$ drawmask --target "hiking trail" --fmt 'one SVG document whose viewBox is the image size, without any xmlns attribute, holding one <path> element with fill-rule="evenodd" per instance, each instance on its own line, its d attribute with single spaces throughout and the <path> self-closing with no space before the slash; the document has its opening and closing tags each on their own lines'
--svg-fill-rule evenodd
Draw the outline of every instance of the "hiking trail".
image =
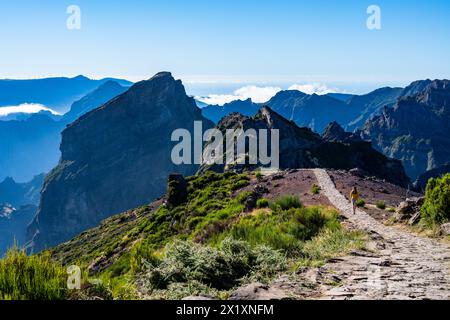
<svg viewBox="0 0 450 320">
<path fill-rule="evenodd" d="M 323 293 L 323 299 L 450 299 L 450 247 L 434 240 L 420 237 L 393 227 L 386 226 L 376 220 L 359 208 L 354 216 L 351 204 L 336 188 L 326 170 L 322 169 L 313 169 L 322 192 L 329 200 L 355 228 L 368 232 L 372 238 L 377 240 L 377 249 L 373 254 L 369 252 L 336 259 L 325 267 L 343 280 L 340 286 L 325 289 Z"/>
</svg>

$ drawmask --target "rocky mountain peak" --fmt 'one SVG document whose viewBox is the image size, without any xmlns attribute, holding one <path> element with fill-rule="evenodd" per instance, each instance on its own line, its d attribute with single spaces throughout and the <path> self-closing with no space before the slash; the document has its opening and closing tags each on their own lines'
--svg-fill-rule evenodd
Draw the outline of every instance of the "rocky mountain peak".
<svg viewBox="0 0 450 320">
<path fill-rule="evenodd" d="M 171 158 L 171 151 L 175 144 L 170 138 L 175 129 L 185 129 L 192 133 L 195 121 L 202 121 L 205 130 L 214 125 L 203 117 L 193 98 L 187 96 L 181 81 L 174 79 L 170 73 L 164 72 L 156 75 L 150 79 L 134 84 L 130 89 L 97 108 L 84 115 L 67 127 L 62 133 L 61 158 L 59 165 L 48 175 L 42 191 L 41 204 L 36 217 L 29 229 L 29 239 L 33 239 L 36 251 L 57 244 L 99 223 L 102 219 L 131 208 L 147 204 L 164 193 L 168 175 L 174 172 L 189 176 L 196 172 L 198 166 L 193 164 L 175 165 Z"/>
</svg>

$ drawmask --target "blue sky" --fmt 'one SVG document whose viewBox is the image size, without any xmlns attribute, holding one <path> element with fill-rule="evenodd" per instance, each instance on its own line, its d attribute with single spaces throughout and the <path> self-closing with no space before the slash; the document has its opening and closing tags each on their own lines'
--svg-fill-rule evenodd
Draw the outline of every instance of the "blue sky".
<svg viewBox="0 0 450 320">
<path fill-rule="evenodd" d="M 405 85 L 414 80 L 428 78 L 450 78 L 450 1 L 443 0 L 349 1 L 257 0 L 226 1 L 180 0 L 164 1 L 140 0 L 70 0 L 15 0 L 0 2 L 0 78 L 33 78 L 51 76 L 74 76 L 80 74 L 95 78 L 110 76 L 126 78 L 134 81 L 151 77 L 156 71 L 167 70 L 183 80 L 192 94 L 229 93 L 245 85 L 274 86 L 285 88 L 293 84 L 318 83 L 347 92 L 364 92 L 382 85 Z M 382 14 L 382 29 L 374 31 L 366 29 L 367 7 L 372 4 L 380 6 Z M 70 31 L 66 27 L 66 9 L 73 3 L 81 8 L 81 30 Z"/>
</svg>

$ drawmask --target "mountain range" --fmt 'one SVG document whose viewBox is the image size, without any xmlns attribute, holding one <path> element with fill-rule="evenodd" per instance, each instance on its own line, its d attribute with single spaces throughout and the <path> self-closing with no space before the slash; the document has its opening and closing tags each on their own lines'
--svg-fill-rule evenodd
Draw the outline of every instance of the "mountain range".
<svg viewBox="0 0 450 320">
<path fill-rule="evenodd" d="M 238 113 L 233 113 L 221 120 L 216 128 L 224 133 L 228 130 L 241 129 L 245 131 L 249 129 L 256 129 L 258 137 L 260 129 L 271 130 L 279 130 L 279 155 L 280 161 L 279 168 L 283 170 L 301 168 L 327 168 L 348 170 L 358 168 L 369 175 L 373 175 L 400 186 L 407 187 L 410 182 L 398 160 L 390 159 L 372 148 L 370 143 L 365 141 L 330 141 L 322 137 L 308 128 L 298 126 L 292 121 L 287 120 L 268 107 L 263 107 L 252 117 L 245 116 Z M 224 172 L 230 169 L 244 171 L 238 165 L 228 166 L 215 164 L 211 166 L 205 164 L 201 169 L 202 173 L 211 170 L 218 172 Z M 242 165 L 249 170 L 255 170 L 260 167 L 265 167 L 260 163 L 252 166 Z M 222 143 L 226 151 L 226 143 L 224 138 Z M 206 154 L 210 154 L 207 145 Z M 269 151 L 271 146 L 269 142 Z M 259 155 L 259 146 L 257 150 Z M 248 157 L 248 148 L 246 154 Z"/>
<path fill-rule="evenodd" d="M 0 121 L 0 180 L 8 176 L 20 181 L 28 181 L 35 175 L 44 172 L 49 172 L 57 163 L 60 156 L 59 147 L 61 139 L 60 132 L 69 124 L 83 114 L 97 107 L 125 91 L 125 87 L 114 81 L 108 81 L 104 82 L 94 82 L 103 84 L 79 100 L 74 102 L 67 113 L 59 117 L 50 115 L 46 112 L 42 112 L 22 117 L 22 119 L 7 121 Z"/>
<path fill-rule="evenodd" d="M 202 121 L 204 129 L 212 128 L 215 122 L 221 131 L 231 128 L 279 129 L 281 133 L 280 165 L 283 169 L 318 167 L 340 169 L 358 168 L 365 173 L 405 187 L 422 175 L 422 179 L 444 173 L 450 160 L 449 84 L 448 80 L 429 80 L 417 81 L 405 88 L 381 88 L 365 95 L 338 94 L 310 95 L 295 90 L 281 91 L 264 105 L 254 103 L 250 100 L 234 101 L 223 106 L 207 106 L 200 109 L 195 100 L 187 95 L 181 81 L 174 79 L 170 73 L 163 72 L 127 88 L 116 81 L 108 80 L 73 103 L 66 115 L 55 117 L 43 112 L 24 117 L 19 120 L 0 121 L 0 179 L 5 179 L 0 185 L 0 201 L 12 214 L 7 217 L 27 217 L 20 214 L 24 205 L 27 212 L 37 212 L 27 232 L 27 238 L 36 252 L 65 241 L 89 228 L 96 226 L 103 219 L 120 212 L 146 204 L 164 194 L 167 177 L 174 172 L 189 175 L 211 169 L 221 172 L 226 171 L 223 167 L 206 168 L 195 165 L 175 166 L 169 157 L 173 146 L 170 135 L 174 129 L 184 128 L 193 133 L 193 121 Z M 38 176 L 29 183 L 17 183 L 13 181 L 28 181 L 41 172 L 50 172 L 43 183 L 43 176 Z M 11 228 L 23 235 L 24 224 L 19 229 Z M 42 192 L 39 199 L 39 185 L 43 185 Z M 8 219 L 8 223 L 22 219 Z"/>
<path fill-rule="evenodd" d="M 450 80 L 438 80 L 428 81 L 416 82 L 409 87 L 405 89 L 405 93 L 401 96 L 393 107 L 384 107 L 381 113 L 369 120 L 360 131 L 361 137 L 371 140 L 375 148 L 387 155 L 402 161 L 406 171 L 412 180 L 416 180 L 419 176 L 429 170 L 435 169 L 448 163 L 450 159 Z"/>
<path fill-rule="evenodd" d="M 120 79 L 107 78 L 99 80 L 93 80 L 81 75 L 73 78 L 66 78 L 62 77 L 54 78 L 23 80 L 10 80 L 8 79 L 0 80 L 0 107 L 5 106 L 14 106 L 26 103 L 36 103 L 44 105 L 60 113 L 66 112 L 74 101 L 78 100 L 104 83 L 112 80 L 124 86 L 130 86 L 131 82 Z"/>
</svg>

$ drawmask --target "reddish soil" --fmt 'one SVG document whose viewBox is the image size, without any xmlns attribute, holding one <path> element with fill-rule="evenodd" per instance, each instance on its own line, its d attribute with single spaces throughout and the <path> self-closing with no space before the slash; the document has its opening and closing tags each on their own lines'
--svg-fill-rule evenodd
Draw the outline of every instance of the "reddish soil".
<svg viewBox="0 0 450 320">
<path fill-rule="evenodd" d="M 295 170 L 284 171 L 274 175 L 266 177 L 264 177 L 259 181 L 252 179 L 251 186 L 243 189 L 244 190 L 252 188 L 256 183 L 264 186 L 270 191 L 264 196 L 268 199 L 271 200 L 286 194 L 298 195 L 305 206 L 319 205 L 326 206 L 332 206 L 327 197 L 321 194 L 314 195 L 311 191 L 311 187 L 318 182 L 314 174 L 311 170 L 303 169 Z"/>
<path fill-rule="evenodd" d="M 335 184 L 337 189 L 348 199 L 352 188 L 356 186 L 361 197 L 366 202 L 366 206 L 364 209 L 368 214 L 378 220 L 384 221 L 390 218 L 394 213 L 376 208 L 375 205 L 378 201 L 383 201 L 387 207 L 395 208 L 403 201 L 407 198 L 422 196 L 421 194 L 414 192 L 373 177 L 361 177 L 353 174 L 347 171 L 337 170 L 328 170 L 329 175 Z"/>
</svg>

